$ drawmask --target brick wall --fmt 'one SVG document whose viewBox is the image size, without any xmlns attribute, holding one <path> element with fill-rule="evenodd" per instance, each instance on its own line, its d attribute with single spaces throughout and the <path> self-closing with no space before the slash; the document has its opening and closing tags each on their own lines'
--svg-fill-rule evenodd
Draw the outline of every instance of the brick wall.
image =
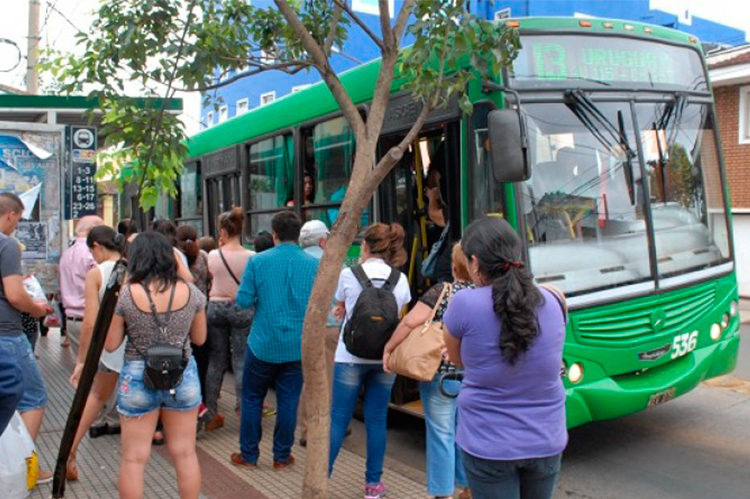
<svg viewBox="0 0 750 499">
<path fill-rule="evenodd" d="M 739 85 L 714 88 L 715 101 L 723 152 L 729 185 L 732 208 L 750 208 L 750 144 L 739 144 Z"/>
</svg>

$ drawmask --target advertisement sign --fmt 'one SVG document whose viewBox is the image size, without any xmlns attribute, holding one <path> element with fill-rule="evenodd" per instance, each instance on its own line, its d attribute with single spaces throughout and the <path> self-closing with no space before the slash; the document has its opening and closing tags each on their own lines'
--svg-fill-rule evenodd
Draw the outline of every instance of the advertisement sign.
<svg viewBox="0 0 750 499">
<path fill-rule="evenodd" d="M 47 256 L 47 237 L 46 224 L 41 222 L 20 221 L 16 229 L 14 236 L 23 246 L 22 260 L 46 260 Z"/>
</svg>

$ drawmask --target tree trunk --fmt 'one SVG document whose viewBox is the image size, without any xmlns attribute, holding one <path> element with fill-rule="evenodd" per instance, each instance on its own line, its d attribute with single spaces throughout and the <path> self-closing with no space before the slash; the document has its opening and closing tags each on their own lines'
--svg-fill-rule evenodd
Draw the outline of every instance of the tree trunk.
<svg viewBox="0 0 750 499">
<path fill-rule="evenodd" d="M 358 232 L 361 216 L 371 197 L 373 192 L 363 192 L 363 176 L 352 175 L 345 197 L 340 208 L 337 220 L 332 228 L 307 307 L 302 337 L 302 367 L 305 384 L 307 435 L 307 456 L 302 495 L 306 499 L 321 499 L 327 497 L 327 481 L 329 457 L 330 431 L 330 399 L 331 381 L 327 377 L 324 328 L 330 308 L 332 296 L 335 290 L 345 257 L 351 244 Z M 372 157 L 372 151 L 370 155 L 358 155 L 358 159 Z M 362 159 L 363 167 L 367 163 L 366 159 Z M 356 163 L 353 172 L 359 171 Z"/>
</svg>

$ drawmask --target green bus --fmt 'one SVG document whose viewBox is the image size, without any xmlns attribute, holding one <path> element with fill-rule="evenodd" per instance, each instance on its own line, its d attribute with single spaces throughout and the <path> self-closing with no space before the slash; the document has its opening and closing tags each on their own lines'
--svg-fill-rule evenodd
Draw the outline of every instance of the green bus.
<svg viewBox="0 0 750 499">
<path fill-rule="evenodd" d="M 739 341 L 738 299 L 726 181 L 711 89 L 699 41 L 688 34 L 658 26 L 609 19 L 524 18 L 505 21 L 520 32 L 522 48 L 516 60 L 497 81 L 471 81 L 468 89 L 475 111 L 464 116 L 455 103 L 433 112 L 409 151 L 380 186 L 363 217 L 363 225 L 372 221 L 399 222 L 407 229 L 410 260 L 406 267 L 415 296 L 429 285 L 418 270 L 430 244 L 430 224 L 422 193 L 427 172 L 437 168 L 450 239 L 459 241 L 462 228 L 477 217 L 492 213 L 506 217 L 525 241 L 525 259 L 539 283 L 556 286 L 567 294 L 570 310 L 563 369 L 569 427 L 637 412 L 688 392 L 705 379 L 732 371 L 736 363 Z M 245 207 L 247 240 L 268 227 L 274 212 L 292 207 L 305 219 L 319 219 L 331 226 L 345 192 L 354 150 L 353 135 L 327 88 L 321 83 L 219 124 L 193 137 L 175 208 L 178 221 L 195 224 L 205 234 L 214 234 L 217 215 L 235 205 Z M 404 136 L 420 109 L 396 77 L 377 152 L 383 155 Z M 340 78 L 363 115 L 367 114 L 379 65 L 375 60 L 344 73 Z M 418 414 L 422 408 L 408 388 L 394 392 L 394 407 Z"/>
</svg>

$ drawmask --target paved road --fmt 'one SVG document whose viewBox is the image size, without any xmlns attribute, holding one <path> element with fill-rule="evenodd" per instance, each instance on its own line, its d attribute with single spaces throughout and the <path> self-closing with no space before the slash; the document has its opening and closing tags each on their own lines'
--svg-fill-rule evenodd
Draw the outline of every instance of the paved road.
<svg viewBox="0 0 750 499">
<path fill-rule="evenodd" d="M 718 383 L 732 387 L 703 385 L 690 393 L 662 406 L 621 419 L 590 424 L 571 430 L 569 444 L 564 456 L 563 467 L 555 498 L 705 498 L 710 497 L 733 498 L 750 498 L 750 325 L 743 325 L 741 349 L 738 366 L 732 376 L 736 381 Z M 422 422 L 403 416 L 392 417 L 388 443 L 388 458 L 421 473 L 424 469 L 424 432 Z M 354 427 L 354 437 L 347 444 L 354 449 L 363 446 L 364 432 L 359 421 Z"/>
</svg>

